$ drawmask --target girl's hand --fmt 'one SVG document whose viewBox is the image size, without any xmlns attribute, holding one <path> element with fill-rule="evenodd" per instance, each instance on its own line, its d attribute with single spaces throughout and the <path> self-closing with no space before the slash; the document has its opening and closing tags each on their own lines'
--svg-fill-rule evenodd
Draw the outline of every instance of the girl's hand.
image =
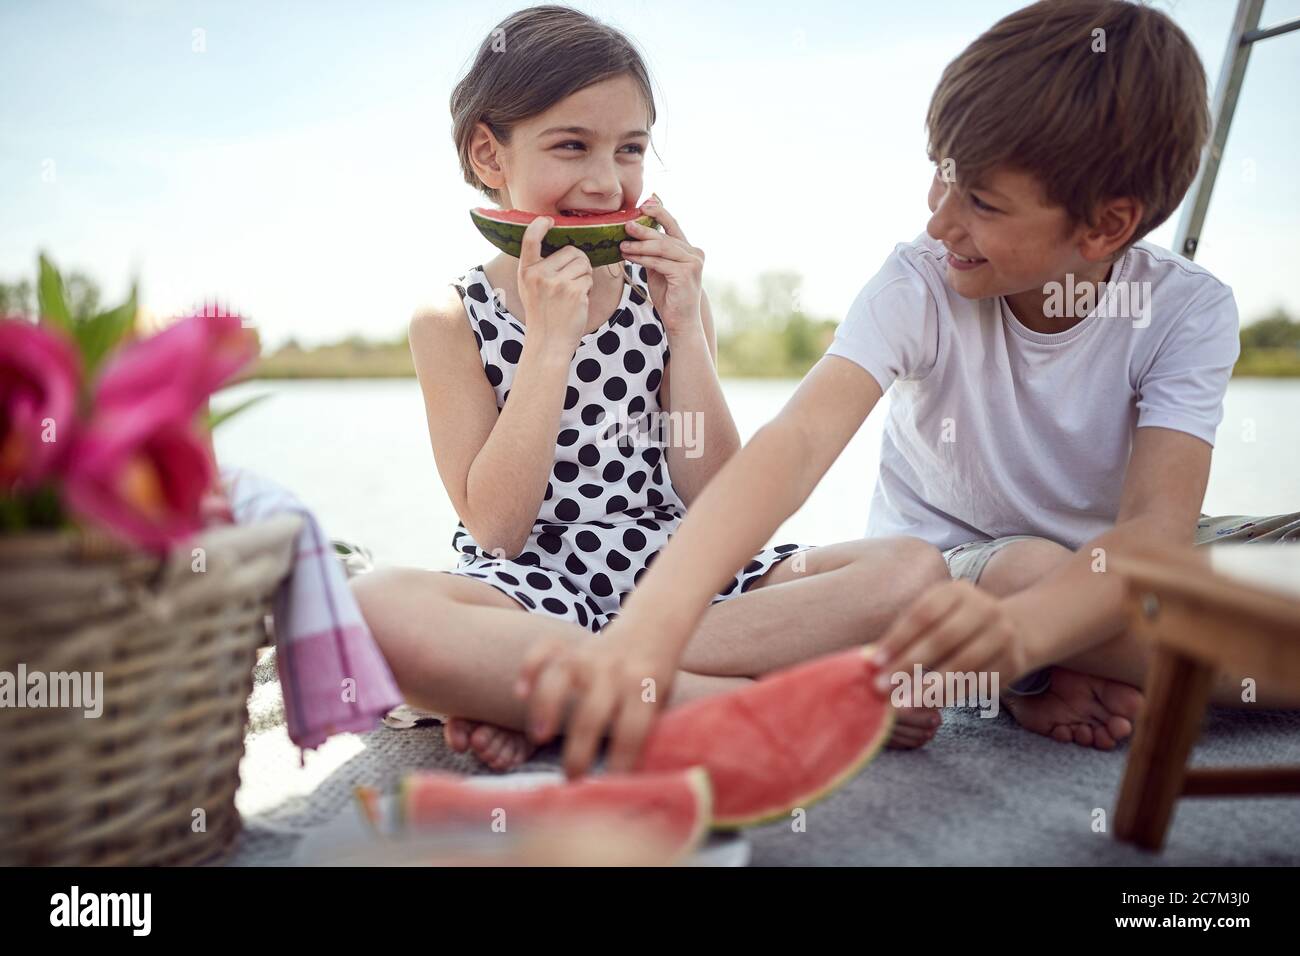
<svg viewBox="0 0 1300 956">
<path fill-rule="evenodd" d="M 1009 684 L 1026 672 L 1026 636 L 1029 632 L 1029 624 L 1016 615 L 1006 601 L 978 588 L 965 579 L 937 584 L 930 588 L 899 616 L 878 643 L 873 659 L 880 667 L 877 689 L 883 694 L 889 693 L 891 672 L 905 671 L 911 679 L 914 664 L 920 664 L 923 669 L 942 673 L 987 671 L 999 673 L 999 685 Z"/>
<path fill-rule="evenodd" d="M 573 246 L 565 246 L 544 259 L 541 255 L 541 241 L 554 222 L 550 217 L 538 217 L 531 222 L 524 233 L 518 270 L 518 289 L 525 311 L 525 319 L 530 335 L 562 343 L 568 348 L 574 348 L 584 332 L 588 319 L 588 298 L 592 285 L 592 267 L 585 253 Z"/>
<path fill-rule="evenodd" d="M 629 261 L 647 267 L 651 298 L 670 336 L 701 326 L 703 250 L 690 245 L 676 220 L 652 197 L 642 208 L 664 227 L 666 235 L 661 235 L 655 230 L 634 222 L 628 223 L 627 229 L 630 239 L 620 244 L 623 257 Z"/>
<path fill-rule="evenodd" d="M 638 633 L 637 625 L 617 620 L 605 628 L 598 637 L 580 643 L 563 639 L 542 641 L 532 647 L 526 656 L 515 690 L 519 696 L 528 699 L 528 738 L 543 745 L 563 730 L 566 736 L 563 756 L 564 770 L 570 778 L 583 775 L 590 767 L 602 737 L 610 736 L 607 766 L 610 771 L 631 771 L 662 700 L 666 700 L 675 671 L 675 662 L 655 650 L 655 635 Z"/>
</svg>

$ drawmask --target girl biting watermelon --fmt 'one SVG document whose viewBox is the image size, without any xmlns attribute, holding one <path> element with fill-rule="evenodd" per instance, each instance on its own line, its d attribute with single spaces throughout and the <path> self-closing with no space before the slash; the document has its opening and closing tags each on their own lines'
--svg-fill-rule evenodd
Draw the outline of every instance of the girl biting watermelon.
<svg viewBox="0 0 1300 956">
<path fill-rule="evenodd" d="M 533 748 L 523 731 L 527 709 L 515 683 L 526 658 L 537 646 L 596 641 L 683 519 L 687 508 L 741 445 L 717 377 L 714 323 L 701 283 L 704 252 L 690 243 L 679 221 L 652 197 L 641 206 L 645 156 L 656 114 L 650 80 L 641 56 L 626 35 L 573 9 L 541 5 L 511 14 L 489 34 L 451 98 L 454 138 L 465 179 L 525 227 L 519 245 L 459 274 L 440 299 L 416 312 L 408 329 L 437 469 L 461 520 L 451 542 L 460 559 L 451 571 L 387 568 L 353 580 L 357 599 L 409 702 L 450 716 L 444 728 L 449 745 L 504 770 L 525 760 Z M 667 688 L 646 680 L 642 706 L 626 719 L 648 721 L 656 708 L 732 689 L 770 670 L 876 638 L 900 608 L 949 574 L 938 550 L 915 538 L 893 537 L 810 548 L 786 542 L 751 555 L 712 599 Z M 617 211 L 627 238 L 614 237 L 622 261 L 592 265 L 611 238 L 603 225 L 597 240 L 553 249 L 547 231 Z M 939 723 L 936 710 L 900 710 L 892 745 L 920 746 Z M 642 213 L 652 217 L 663 233 L 633 221 Z M 663 673 L 661 663 L 646 659 L 646 676 Z M 769 478 L 755 473 L 748 478 L 759 491 Z"/>
</svg>

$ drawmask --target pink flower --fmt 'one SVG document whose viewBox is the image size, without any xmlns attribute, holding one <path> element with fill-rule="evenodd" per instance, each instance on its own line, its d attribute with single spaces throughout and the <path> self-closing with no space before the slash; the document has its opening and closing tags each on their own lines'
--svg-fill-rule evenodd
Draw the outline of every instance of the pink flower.
<svg viewBox="0 0 1300 956">
<path fill-rule="evenodd" d="M 83 430 L 71 452 L 64 492 L 68 506 L 79 516 L 140 547 L 159 552 L 188 537 L 202 526 L 201 504 L 214 479 L 215 469 L 204 442 L 192 426 L 193 412 L 178 389 L 152 395 L 148 402 L 102 412 Z"/>
<path fill-rule="evenodd" d="M 80 364 L 76 351 L 71 344 L 51 329 L 15 317 L 0 319 L 0 489 L 16 486 L 30 487 L 50 476 L 58 467 L 75 434 Z"/>
<path fill-rule="evenodd" d="M 131 408 L 154 400 L 159 392 L 174 392 L 191 417 L 213 392 L 222 386 L 256 355 L 256 339 L 237 316 L 191 315 L 152 337 L 128 344 L 108 362 L 95 391 L 95 409 Z"/>
</svg>

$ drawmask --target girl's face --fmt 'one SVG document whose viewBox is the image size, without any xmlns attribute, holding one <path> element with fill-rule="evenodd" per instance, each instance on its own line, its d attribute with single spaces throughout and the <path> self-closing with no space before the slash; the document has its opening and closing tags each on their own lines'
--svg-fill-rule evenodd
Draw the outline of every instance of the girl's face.
<svg viewBox="0 0 1300 956">
<path fill-rule="evenodd" d="M 637 83 L 627 75 L 608 79 L 572 94 L 542 113 L 514 126 L 509 146 L 501 146 L 481 123 L 471 153 L 477 159 L 490 157 L 479 174 L 487 185 L 502 191 L 505 206 L 547 215 L 566 215 L 609 212 L 637 205 L 643 188 L 644 156 L 650 140 L 647 105 Z"/>
</svg>

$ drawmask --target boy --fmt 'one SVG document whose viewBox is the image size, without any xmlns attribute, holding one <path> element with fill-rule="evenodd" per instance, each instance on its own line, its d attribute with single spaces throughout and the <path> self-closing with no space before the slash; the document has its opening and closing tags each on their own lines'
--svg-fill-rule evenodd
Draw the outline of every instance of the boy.
<svg viewBox="0 0 1300 956">
<path fill-rule="evenodd" d="M 655 678 L 660 700 L 709 596 L 803 502 L 887 389 L 894 388 L 867 535 L 912 534 L 942 550 L 954 580 L 935 585 L 898 617 L 877 646 L 877 660 L 890 670 L 992 671 L 1017 684 L 1005 703 L 1021 725 L 1061 740 L 1108 749 L 1128 734 L 1141 706 L 1142 654 L 1123 633 L 1122 581 L 1103 572 L 1106 553 L 1136 543 L 1192 544 L 1226 386 L 1238 353 L 1238 317 L 1231 290 L 1202 267 L 1140 240 L 1174 211 L 1194 177 L 1209 128 L 1204 71 L 1187 36 L 1162 12 L 1118 0 L 1037 3 L 1007 16 L 972 43 L 943 73 L 926 118 L 935 167 L 926 235 L 899 247 L 858 296 L 829 349 L 780 413 L 718 474 L 602 640 L 575 647 L 542 641 L 533 646 L 516 691 L 527 697 L 534 740 L 546 741 L 566 723 L 565 769 L 585 770 L 604 731 L 611 732 L 610 768 L 629 767 L 655 711 L 642 703 L 643 680 Z"/>
</svg>

